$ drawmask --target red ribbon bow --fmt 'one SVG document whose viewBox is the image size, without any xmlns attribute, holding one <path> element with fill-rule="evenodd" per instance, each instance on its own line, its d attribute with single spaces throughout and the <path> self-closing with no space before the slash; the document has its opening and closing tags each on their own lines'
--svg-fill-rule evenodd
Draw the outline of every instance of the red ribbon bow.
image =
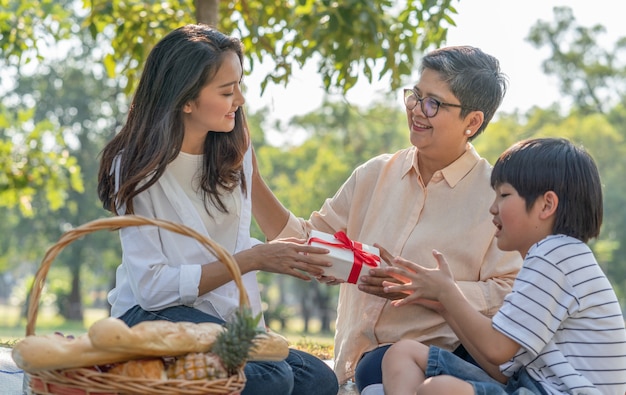
<svg viewBox="0 0 626 395">
<path fill-rule="evenodd" d="M 334 237 L 342 243 L 332 243 L 322 239 L 313 237 L 309 240 L 309 244 L 313 241 L 326 245 L 339 247 L 351 250 L 354 255 L 354 260 L 352 269 L 346 282 L 356 284 L 360 273 L 362 269 L 363 264 L 373 267 L 377 267 L 381 257 L 363 250 L 363 244 L 349 239 L 345 232 L 339 231 L 334 234 Z"/>
</svg>

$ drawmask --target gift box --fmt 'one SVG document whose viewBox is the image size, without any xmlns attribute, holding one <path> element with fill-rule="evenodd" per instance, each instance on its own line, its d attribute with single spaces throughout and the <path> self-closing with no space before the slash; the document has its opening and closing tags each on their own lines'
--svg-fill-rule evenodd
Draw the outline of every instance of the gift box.
<svg viewBox="0 0 626 395">
<path fill-rule="evenodd" d="M 349 283 L 356 284 L 360 283 L 360 276 L 367 273 L 372 268 L 380 267 L 380 252 L 378 248 L 350 240 L 344 232 L 338 232 L 334 235 L 314 230 L 312 230 L 308 240 L 309 245 L 326 248 L 330 251 L 327 257 L 332 261 L 332 266 L 324 268 L 324 276 L 331 276 Z"/>
</svg>

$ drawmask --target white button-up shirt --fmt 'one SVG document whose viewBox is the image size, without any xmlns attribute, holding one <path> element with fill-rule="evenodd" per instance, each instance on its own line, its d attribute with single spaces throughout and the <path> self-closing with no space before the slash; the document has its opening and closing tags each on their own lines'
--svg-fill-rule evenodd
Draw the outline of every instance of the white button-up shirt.
<svg viewBox="0 0 626 395">
<path fill-rule="evenodd" d="M 233 281 L 203 295 L 198 295 L 202 265 L 215 262 L 216 258 L 202 245 L 192 238 L 152 226 L 121 228 L 120 235 L 123 252 L 122 262 L 116 272 L 116 287 L 109 292 L 108 299 L 112 306 L 111 316 L 119 317 L 135 305 L 140 305 L 144 310 L 153 311 L 179 305 L 191 306 L 212 315 L 227 320 L 239 305 L 239 290 Z M 171 172 L 167 170 L 151 187 L 134 198 L 133 202 L 136 215 L 167 220 L 183 224 L 204 235 L 211 237 L 198 212 Z M 233 254 L 251 247 L 262 242 L 250 237 L 251 209 L 250 184 L 246 194 L 241 193 L 241 212 L 232 214 L 240 216 L 234 251 L 228 251 Z M 248 294 L 254 315 L 261 312 L 261 301 L 255 271 L 242 275 L 243 282 Z M 251 180 L 251 149 L 244 157 L 244 173 L 247 180 Z M 118 174 L 119 161 L 115 161 L 113 171 Z M 265 325 L 261 319 L 260 325 Z"/>
</svg>

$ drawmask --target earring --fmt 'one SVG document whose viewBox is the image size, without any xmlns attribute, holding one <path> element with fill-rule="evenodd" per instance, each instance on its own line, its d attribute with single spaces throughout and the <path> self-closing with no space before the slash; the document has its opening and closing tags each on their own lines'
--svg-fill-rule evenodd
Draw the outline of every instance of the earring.
<svg viewBox="0 0 626 395">
<path fill-rule="evenodd" d="M 469 136 L 470 135 L 472 134 L 472 131 L 469 129 L 465 131 L 465 135 Z"/>
</svg>

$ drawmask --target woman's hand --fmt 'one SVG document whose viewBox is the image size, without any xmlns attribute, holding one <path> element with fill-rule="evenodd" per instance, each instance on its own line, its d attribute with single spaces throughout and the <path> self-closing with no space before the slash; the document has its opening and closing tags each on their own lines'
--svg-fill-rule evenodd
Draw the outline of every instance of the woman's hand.
<svg viewBox="0 0 626 395">
<path fill-rule="evenodd" d="M 305 244 L 305 240 L 290 238 L 286 238 L 263 244 L 258 245 L 248 250 L 239 253 L 234 256 L 241 266 L 248 265 L 249 271 L 254 270 L 260 270 L 273 273 L 286 274 L 307 281 L 312 277 L 316 278 L 322 276 L 324 272 L 324 268 L 331 266 L 331 262 L 327 259 L 326 255 L 329 251 L 325 248 L 315 247 Z"/>
<path fill-rule="evenodd" d="M 370 294 L 391 300 L 402 299 L 405 295 L 401 293 L 385 292 L 384 288 L 384 284 L 402 284 L 394 278 L 390 276 L 382 266 L 378 268 L 369 270 L 368 275 L 362 276 L 360 277 L 361 284 L 358 285 L 359 290 L 364 292 Z M 381 259 L 391 266 L 393 260 L 393 256 L 388 251 L 378 244 L 373 245 L 379 249 Z"/>
<path fill-rule="evenodd" d="M 315 278 L 319 281 L 317 282 L 319 282 L 330 286 L 337 285 L 347 282 L 343 280 L 335 278 L 334 276 L 328 276 L 322 275 Z"/>
</svg>

